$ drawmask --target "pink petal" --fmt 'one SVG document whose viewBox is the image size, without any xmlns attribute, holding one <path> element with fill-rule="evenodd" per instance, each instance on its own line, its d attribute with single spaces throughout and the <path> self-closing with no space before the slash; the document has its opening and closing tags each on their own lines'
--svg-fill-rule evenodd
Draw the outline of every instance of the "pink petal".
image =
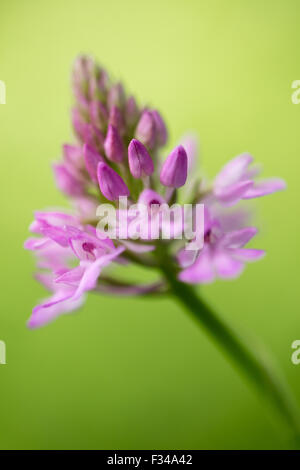
<svg viewBox="0 0 300 470">
<path fill-rule="evenodd" d="M 254 183 L 250 180 L 245 180 L 236 183 L 229 186 L 216 188 L 214 192 L 216 196 L 222 203 L 230 205 L 235 204 L 250 190 Z"/>
<path fill-rule="evenodd" d="M 88 240 L 84 240 L 81 238 L 71 238 L 69 242 L 72 249 L 75 255 L 81 260 L 88 260 L 93 261 L 95 260 L 95 256 L 94 251 L 96 248 L 94 244 L 89 242 Z M 84 247 L 86 246 L 90 246 L 90 249 L 85 249 Z"/>
<path fill-rule="evenodd" d="M 249 189 L 243 197 L 243 199 L 248 199 L 260 197 L 279 191 L 286 189 L 286 183 L 282 179 L 276 178 L 271 178 L 273 179 L 268 179 L 261 181 L 257 183 L 251 188 Z"/>
<path fill-rule="evenodd" d="M 186 268 L 192 265 L 195 261 L 198 253 L 197 250 L 188 250 L 185 248 L 183 249 L 181 249 L 177 255 L 177 260 L 179 264 L 182 268 Z"/>
<path fill-rule="evenodd" d="M 218 174 L 215 179 L 215 188 L 223 188 L 239 182 L 244 175 L 247 168 L 253 160 L 252 156 L 246 153 L 245 153 L 236 157 L 227 163 Z"/>
<path fill-rule="evenodd" d="M 255 165 L 251 165 L 251 167 L 246 170 L 245 175 L 245 179 L 253 179 L 258 176 L 261 172 L 262 169 L 260 164 L 253 164 Z"/>
<path fill-rule="evenodd" d="M 97 237 L 97 232 L 95 228 L 87 225 L 86 230 L 87 231 L 76 234 L 68 240 L 75 255 L 81 260 L 88 260 L 93 261 L 101 255 L 101 256 L 111 250 L 114 246 L 112 241 L 107 238 L 103 239 L 103 240 Z"/>
<path fill-rule="evenodd" d="M 50 226 L 46 226 L 42 228 L 41 229 L 42 234 L 64 247 L 67 247 L 69 243 L 69 236 L 63 228 Z"/>
<path fill-rule="evenodd" d="M 67 224 L 70 225 L 78 225 L 78 220 L 74 215 L 62 212 L 54 211 L 36 211 L 35 213 L 35 217 L 38 222 L 43 222 L 49 224 L 47 225 L 52 225 L 62 227 Z"/>
<path fill-rule="evenodd" d="M 195 283 L 209 283 L 213 281 L 215 277 L 215 274 L 213 266 L 212 259 L 209 248 L 204 248 L 201 252 L 193 265 L 185 269 L 179 274 L 179 278 L 181 281 L 194 284 Z"/>
<path fill-rule="evenodd" d="M 217 274 L 221 278 L 234 278 L 239 276 L 242 272 L 245 264 L 231 257 L 230 253 L 226 253 L 226 251 L 220 250 L 214 254 L 214 264 Z"/>
<path fill-rule="evenodd" d="M 49 244 L 50 240 L 47 238 L 30 238 L 26 240 L 24 244 L 24 248 L 30 250 L 38 250 L 43 248 Z"/>
<path fill-rule="evenodd" d="M 54 319 L 61 314 L 67 313 L 75 310 L 79 308 L 82 304 L 84 300 L 84 297 L 81 297 L 74 300 L 71 298 L 72 294 L 70 293 L 66 295 L 64 292 L 57 293 L 45 303 L 38 306 L 33 309 L 32 315 L 29 320 L 28 323 L 29 328 L 35 328 L 40 327 L 48 323 Z"/>
<path fill-rule="evenodd" d="M 35 279 L 39 282 L 47 289 L 50 291 L 53 291 L 53 275 L 54 274 L 50 273 L 41 272 L 34 275 Z"/>
<path fill-rule="evenodd" d="M 72 286 L 77 286 L 79 283 L 84 273 L 84 269 L 81 265 L 67 271 L 55 279 L 55 283 L 60 283 Z"/>
<path fill-rule="evenodd" d="M 102 269 L 113 261 L 120 254 L 124 251 L 124 247 L 119 247 L 112 253 L 105 255 L 93 262 L 86 265 L 87 266 L 79 284 L 75 293 L 74 292 L 73 300 L 77 299 L 86 291 L 94 289 L 97 283 L 98 278 Z M 84 266 L 83 262 L 81 265 Z"/>
<path fill-rule="evenodd" d="M 247 227 L 242 229 L 230 232 L 225 234 L 221 243 L 222 245 L 223 246 L 232 249 L 240 248 L 247 244 L 257 233 L 257 229 L 254 227 Z"/>
<path fill-rule="evenodd" d="M 264 257 L 265 255 L 265 250 L 240 248 L 233 251 L 232 256 L 237 259 L 244 262 L 249 262 L 258 260 Z"/>
</svg>

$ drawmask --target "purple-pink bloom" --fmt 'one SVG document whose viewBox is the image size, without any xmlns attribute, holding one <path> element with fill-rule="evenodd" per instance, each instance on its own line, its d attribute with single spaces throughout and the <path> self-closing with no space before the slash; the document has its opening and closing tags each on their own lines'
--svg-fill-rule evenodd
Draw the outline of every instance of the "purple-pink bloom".
<svg viewBox="0 0 300 470">
<path fill-rule="evenodd" d="M 217 278 L 230 279 L 237 277 L 242 273 L 245 263 L 258 260 L 264 256 L 265 252 L 262 250 L 252 249 L 243 247 L 257 234 L 257 229 L 253 227 L 247 227 L 229 232 L 223 232 L 218 220 L 215 219 L 206 223 L 204 239 L 204 246 L 199 253 L 193 253 L 183 250 L 179 255 L 179 262 L 186 267 L 188 256 L 192 263 L 180 272 L 179 278 L 184 282 L 193 283 L 209 283 L 213 281 Z"/>
<path fill-rule="evenodd" d="M 57 212 L 36 213 L 35 223 L 31 226 L 33 231 L 42 235 L 41 239 L 29 239 L 25 244 L 25 248 L 35 251 L 39 260 L 39 267 L 49 271 L 38 274 L 37 279 L 45 285 L 53 294 L 52 296 L 33 309 L 32 317 L 29 322 L 30 327 L 35 328 L 49 322 L 61 313 L 66 313 L 77 308 L 82 304 L 84 293 L 89 290 L 95 288 L 101 270 L 113 261 L 124 251 L 124 247 L 116 248 L 111 240 L 105 238 L 100 240 L 96 237 L 96 229 L 87 225 L 83 231 L 79 220 L 74 216 Z M 73 268 L 69 265 L 77 259 L 79 264 Z"/>
<path fill-rule="evenodd" d="M 119 247 L 112 252 L 101 256 L 95 260 L 81 261 L 78 267 L 68 270 L 54 278 L 48 283 L 47 287 L 53 291 L 53 295 L 45 301 L 33 309 L 32 315 L 27 325 L 32 328 L 40 327 L 49 322 L 62 313 L 67 313 L 76 309 L 83 303 L 85 292 L 96 288 L 97 281 L 102 269 L 108 265 L 123 252 L 125 248 Z"/>
<path fill-rule="evenodd" d="M 227 204 L 235 204 L 241 199 L 249 199 L 263 196 L 278 191 L 285 189 L 286 185 L 284 181 L 278 178 L 263 180 L 259 182 L 255 182 L 255 178 L 259 173 L 260 171 L 258 167 L 250 167 L 250 165 L 253 161 L 253 157 L 246 153 L 245 153 L 238 156 L 226 164 L 216 177 L 214 183 L 213 189 L 215 197 L 221 202 Z"/>
</svg>

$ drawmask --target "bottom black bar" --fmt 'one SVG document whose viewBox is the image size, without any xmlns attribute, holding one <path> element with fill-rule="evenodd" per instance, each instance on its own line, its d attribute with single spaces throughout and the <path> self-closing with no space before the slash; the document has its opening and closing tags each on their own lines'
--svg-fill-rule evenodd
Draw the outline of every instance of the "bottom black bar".
<svg viewBox="0 0 300 470">
<path fill-rule="evenodd" d="M 17 453 L 22 454 L 22 458 L 30 457 L 30 459 L 41 456 L 44 460 L 46 454 L 48 464 L 59 460 L 60 464 L 64 460 L 69 466 L 74 458 L 76 465 L 81 464 L 86 465 L 89 458 L 101 468 L 110 468 L 115 467 L 142 470 L 146 468 L 156 468 L 167 467 L 171 469 L 184 468 L 188 469 L 201 467 L 206 468 L 207 462 L 212 463 L 223 463 L 228 457 L 228 462 L 232 464 L 239 459 L 243 462 L 246 457 L 248 465 L 251 461 L 256 464 L 265 460 L 269 462 L 275 456 L 277 465 L 279 460 L 286 464 L 288 458 L 297 456 L 300 452 L 299 450 L 152 450 L 111 450 L 23 450 L 18 450 Z M 4 454 L 16 452 L 11 450 L 0 451 Z"/>
</svg>

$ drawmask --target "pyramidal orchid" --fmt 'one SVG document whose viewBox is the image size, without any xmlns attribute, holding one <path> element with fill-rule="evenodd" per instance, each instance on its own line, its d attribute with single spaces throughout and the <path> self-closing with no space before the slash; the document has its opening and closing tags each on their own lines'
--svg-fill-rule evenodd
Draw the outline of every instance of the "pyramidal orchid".
<svg viewBox="0 0 300 470">
<path fill-rule="evenodd" d="M 265 364 L 199 296 L 193 285 L 213 282 L 217 279 L 235 278 L 241 274 L 246 264 L 261 259 L 265 254 L 263 250 L 246 246 L 258 233 L 257 227 L 248 226 L 241 214 L 240 205 L 246 204 L 246 200 L 270 194 L 285 188 L 285 183 L 280 179 L 257 180 L 259 169 L 252 165 L 253 159 L 249 154 L 242 154 L 227 163 L 210 184 L 195 176 L 196 143 L 193 136 L 187 136 L 174 148 L 168 152 L 164 149 L 168 137 L 167 128 L 162 116 L 156 109 L 140 106 L 132 95 L 127 94 L 122 84 L 113 82 L 104 68 L 100 67 L 91 57 L 82 56 L 75 61 L 72 80 L 75 103 L 71 114 L 75 141 L 63 145 L 62 160 L 53 167 L 56 186 L 70 199 L 72 210 L 37 212 L 29 230 L 35 235 L 25 242 L 25 247 L 36 254 L 38 271 L 36 277 L 50 292 L 50 296 L 34 308 L 28 324 L 30 328 L 37 328 L 81 306 L 88 291 L 110 294 L 143 296 L 168 295 L 176 299 L 215 339 L 241 368 L 259 387 L 280 411 L 295 431 L 298 426 L 290 395 L 279 387 L 277 380 Z M 148 285 L 126 282 L 117 278 L 112 269 L 117 264 L 125 271 L 131 263 L 157 271 L 158 281 Z M 111 205 L 111 214 L 118 214 L 118 219 L 113 231 L 107 231 L 104 224 L 99 227 L 98 207 Z M 202 206 L 203 217 L 190 237 L 184 237 L 187 224 L 184 203 L 188 204 L 190 217 L 200 214 Z M 177 209 L 177 218 L 172 221 L 168 230 L 164 209 L 169 205 Z M 134 222 L 135 226 L 134 236 L 130 236 L 128 226 Z M 143 206 L 144 211 L 136 217 L 136 206 Z M 125 209 L 118 202 L 125 199 L 127 204 Z M 201 231 L 202 243 L 197 242 Z"/>
</svg>

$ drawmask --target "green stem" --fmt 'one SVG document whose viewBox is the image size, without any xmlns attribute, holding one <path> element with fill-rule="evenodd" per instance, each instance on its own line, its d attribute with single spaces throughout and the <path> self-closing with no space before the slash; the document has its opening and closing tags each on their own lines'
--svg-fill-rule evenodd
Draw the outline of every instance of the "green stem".
<svg viewBox="0 0 300 470">
<path fill-rule="evenodd" d="M 186 284 L 181 282 L 177 279 L 176 270 L 165 257 L 164 263 L 159 266 L 164 275 L 170 287 L 171 292 L 176 299 L 186 308 L 194 320 L 209 333 L 212 338 L 223 348 L 232 360 L 240 369 L 257 387 L 263 394 L 267 400 L 271 402 L 283 417 L 287 423 L 298 446 L 300 442 L 300 433 L 298 409 L 293 397 L 284 381 L 276 374 L 269 364 L 266 364 L 265 358 L 261 358 L 256 351 L 251 349 L 248 344 L 240 338 L 234 330 L 214 313 L 199 297 L 192 286 Z"/>
</svg>

